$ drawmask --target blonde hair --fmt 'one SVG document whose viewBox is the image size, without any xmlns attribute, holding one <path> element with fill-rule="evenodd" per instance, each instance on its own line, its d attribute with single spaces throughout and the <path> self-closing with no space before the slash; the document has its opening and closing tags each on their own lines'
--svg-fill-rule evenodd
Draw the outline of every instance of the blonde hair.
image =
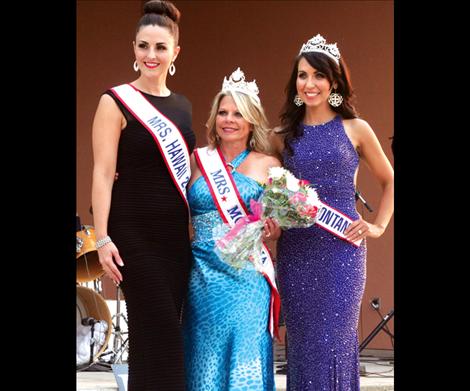
<svg viewBox="0 0 470 391">
<path fill-rule="evenodd" d="M 254 151 L 266 154 L 272 154 L 272 147 L 269 141 L 269 136 L 271 132 L 264 110 L 260 103 L 246 94 L 235 91 L 220 91 L 214 98 L 211 110 L 206 125 L 208 132 L 207 136 L 209 145 L 214 148 L 219 144 L 215 126 L 220 103 L 225 96 L 229 96 L 233 98 L 236 105 L 243 118 L 252 125 L 252 141 L 250 146 L 250 140 L 247 141 L 247 147 Z"/>
</svg>

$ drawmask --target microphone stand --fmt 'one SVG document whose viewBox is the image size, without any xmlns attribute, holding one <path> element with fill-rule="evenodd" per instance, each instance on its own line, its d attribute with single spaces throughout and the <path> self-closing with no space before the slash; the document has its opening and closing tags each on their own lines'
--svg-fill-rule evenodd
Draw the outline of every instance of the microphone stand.
<svg viewBox="0 0 470 391">
<path fill-rule="evenodd" d="M 373 209 L 369 206 L 367 202 L 362 195 L 359 190 L 356 190 L 355 195 L 356 202 L 359 199 L 364 205 L 368 210 L 369 212 L 373 212 Z"/>
<path fill-rule="evenodd" d="M 364 340 L 359 347 L 359 352 L 361 352 L 370 342 L 378 333 L 381 329 L 383 329 L 390 319 L 393 317 L 394 313 L 394 309 L 391 309 L 389 313 L 385 315 L 381 321 L 375 328 Z M 387 334 L 389 334 L 390 335 L 391 334 L 387 332 Z"/>
<path fill-rule="evenodd" d="M 361 352 L 370 342 L 378 333 L 382 329 L 389 335 L 393 338 L 393 334 L 391 334 L 388 330 L 384 329 L 389 320 L 393 317 L 394 313 L 394 309 L 391 309 L 389 313 L 384 316 L 383 318 L 370 334 L 366 337 L 359 347 L 359 352 Z M 367 202 L 362 195 L 359 190 L 356 190 L 355 195 L 355 199 L 361 201 L 366 208 L 367 208 L 369 212 L 373 212 L 373 209 L 369 206 Z"/>
<path fill-rule="evenodd" d="M 91 327 L 91 331 L 90 348 L 90 359 L 89 363 L 91 364 L 93 362 L 94 352 L 94 342 L 95 344 L 94 337 L 94 331 L 95 323 L 92 323 Z"/>
<path fill-rule="evenodd" d="M 93 364 L 94 350 L 94 346 L 95 342 L 94 333 L 95 324 L 97 323 L 97 320 L 91 317 L 86 317 L 88 318 L 83 318 L 81 323 L 85 326 L 91 326 L 90 349 L 90 357 L 89 364 Z"/>
</svg>

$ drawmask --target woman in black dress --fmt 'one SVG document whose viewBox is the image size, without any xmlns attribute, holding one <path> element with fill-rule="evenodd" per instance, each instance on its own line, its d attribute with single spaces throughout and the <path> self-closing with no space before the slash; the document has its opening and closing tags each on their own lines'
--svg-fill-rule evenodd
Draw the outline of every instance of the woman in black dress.
<svg viewBox="0 0 470 391">
<path fill-rule="evenodd" d="M 166 85 L 167 74 L 175 72 L 175 61 L 180 49 L 178 45 L 178 24 L 180 13 L 172 3 L 152 0 L 144 5 L 144 14 L 138 23 L 134 46 L 135 59 L 134 69 L 140 73 L 138 78 L 130 83 L 107 90 L 100 99 L 93 123 L 93 147 L 94 161 L 92 195 L 94 222 L 99 258 L 105 272 L 123 290 L 127 306 L 129 339 L 129 368 L 128 391 L 184 390 L 183 352 L 180 325 L 183 299 L 186 293 L 191 254 L 188 229 L 188 210 L 185 195 L 186 178 L 189 178 L 189 156 L 194 148 L 195 137 L 191 127 L 191 103 L 183 96 L 170 91 Z M 148 122 L 139 110 L 143 107 L 157 109 Z M 167 135 L 176 135 L 175 139 L 169 144 Z M 117 171 L 118 179 L 114 180 Z"/>
</svg>

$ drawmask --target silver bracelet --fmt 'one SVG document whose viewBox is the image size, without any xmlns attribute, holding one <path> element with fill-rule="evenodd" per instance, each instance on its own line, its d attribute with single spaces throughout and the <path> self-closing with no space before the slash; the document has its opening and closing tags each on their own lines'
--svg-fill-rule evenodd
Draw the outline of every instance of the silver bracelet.
<svg viewBox="0 0 470 391">
<path fill-rule="evenodd" d="M 111 238 L 109 236 L 105 236 L 105 237 L 96 241 L 96 249 L 98 249 L 102 247 L 111 242 L 112 242 Z"/>
</svg>

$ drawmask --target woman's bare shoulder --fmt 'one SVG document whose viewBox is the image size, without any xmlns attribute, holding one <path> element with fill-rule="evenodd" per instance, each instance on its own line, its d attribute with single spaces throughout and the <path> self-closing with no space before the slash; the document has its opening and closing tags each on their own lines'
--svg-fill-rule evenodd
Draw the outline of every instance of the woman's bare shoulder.
<svg viewBox="0 0 470 391">
<path fill-rule="evenodd" d="M 253 155 L 253 159 L 254 163 L 261 165 L 264 167 L 282 166 L 280 161 L 277 157 L 258 152 L 252 151 L 251 154 Z"/>
<path fill-rule="evenodd" d="M 348 126 L 351 130 L 358 132 L 368 132 L 372 131 L 372 129 L 368 122 L 366 120 L 359 118 L 353 118 L 351 119 L 345 119 L 343 120 L 344 124 Z"/>
</svg>

